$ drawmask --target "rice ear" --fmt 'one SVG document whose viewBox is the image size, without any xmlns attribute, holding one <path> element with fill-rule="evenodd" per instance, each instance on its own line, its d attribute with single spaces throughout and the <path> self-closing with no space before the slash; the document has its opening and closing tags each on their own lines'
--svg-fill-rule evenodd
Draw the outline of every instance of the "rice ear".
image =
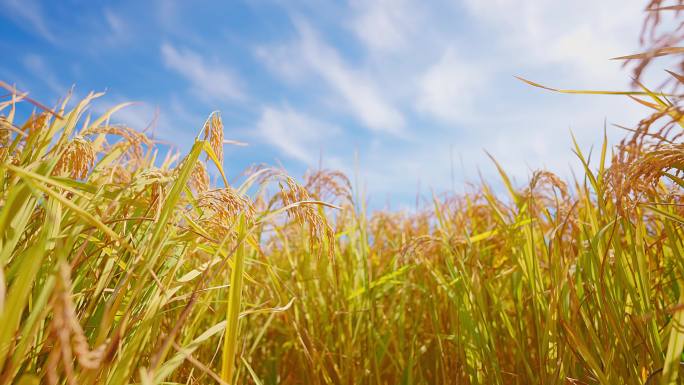
<svg viewBox="0 0 684 385">
<path fill-rule="evenodd" d="M 204 134 L 204 139 L 209 141 L 212 149 L 216 155 L 220 164 L 223 164 L 224 154 L 223 150 L 224 138 L 224 130 L 223 125 L 219 111 L 214 111 L 209 117 L 206 122 L 203 130 Z"/>
<path fill-rule="evenodd" d="M 189 184 L 196 192 L 201 193 L 206 192 L 209 188 L 210 180 L 207 171 L 205 163 L 200 160 L 198 160 L 192 174 L 190 178 Z"/>
<path fill-rule="evenodd" d="M 55 167 L 53 174 L 57 175 L 65 173 L 76 179 L 84 179 L 89 171 L 94 165 L 95 155 L 91 142 L 80 136 L 76 136 L 66 145 Z"/>
</svg>

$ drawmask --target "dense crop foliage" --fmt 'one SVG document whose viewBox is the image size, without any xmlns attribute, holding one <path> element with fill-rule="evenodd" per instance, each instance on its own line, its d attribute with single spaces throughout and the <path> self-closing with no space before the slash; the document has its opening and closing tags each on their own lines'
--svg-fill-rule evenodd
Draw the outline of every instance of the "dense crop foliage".
<svg viewBox="0 0 684 385">
<path fill-rule="evenodd" d="M 639 76 L 655 56 L 682 54 L 675 34 L 654 39 L 653 49 L 624 59 L 637 61 L 635 82 L 641 89 L 623 93 L 654 110 L 614 149 L 606 144 L 590 156 L 574 145 L 583 173 L 568 183 L 545 169 L 534 173 L 527 184 L 515 186 L 497 163 L 506 191 L 498 195 L 484 182 L 465 195 L 438 195 L 416 213 L 384 212 L 367 213 L 347 178 L 336 171 L 320 170 L 308 173 L 301 184 L 275 168 L 252 169 L 239 185 L 230 185 L 223 171 L 224 133 L 219 113 L 210 114 L 187 155 L 160 155 L 158 147 L 142 132 L 109 123 L 119 106 L 97 117 L 88 112 L 95 93 L 73 104 L 68 98 L 51 110 L 5 84 L 12 93 L 0 101 L 0 384 L 200 384 L 211 383 L 300 384 L 610 384 L 677 383 L 684 341 L 684 145 L 681 141 L 682 114 L 676 93 L 684 78 L 672 71 L 672 93 L 653 92 L 640 85 Z M 652 2 L 651 12 L 675 12 L 684 8 Z M 659 23 L 650 15 L 646 24 L 648 31 Z M 29 106 L 35 109 L 26 119 L 18 119 Z M 211 167 L 219 178 L 212 184 Z"/>
</svg>

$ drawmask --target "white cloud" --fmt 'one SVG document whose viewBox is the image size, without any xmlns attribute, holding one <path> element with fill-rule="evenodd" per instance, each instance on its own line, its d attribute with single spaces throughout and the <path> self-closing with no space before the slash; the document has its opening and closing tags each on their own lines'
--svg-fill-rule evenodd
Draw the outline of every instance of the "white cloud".
<svg viewBox="0 0 684 385">
<path fill-rule="evenodd" d="M 531 170 L 546 167 L 568 177 L 568 163 L 576 164 L 568 130 L 572 129 L 583 149 L 600 141 L 603 121 L 633 124 L 641 111 L 624 98 L 560 95 L 529 87 L 511 78 L 517 74 L 551 86 L 567 88 L 625 88 L 629 83 L 629 72 L 620 70 L 620 64 L 606 59 L 635 51 L 641 18 L 641 6 L 619 0 L 559 2 L 554 0 L 473 0 L 424 2 L 416 0 L 350 0 L 346 6 L 335 7 L 338 23 L 330 25 L 330 7 L 309 2 L 301 6 L 285 4 L 286 12 L 305 16 L 293 18 L 295 33 L 282 43 L 271 44 L 250 40 L 257 58 L 283 81 L 289 106 L 274 106 L 262 98 L 255 141 L 262 140 L 281 152 L 286 161 L 314 164 L 320 146 L 335 145 L 338 164 L 349 165 L 355 149 L 359 151 L 362 171 L 375 200 L 382 200 L 385 192 L 413 193 L 420 178 L 424 193 L 430 186 L 441 192 L 450 185 L 450 146 L 454 148 L 458 182 L 464 173 L 476 181 L 479 166 L 487 180 L 497 180 L 496 172 L 482 150 L 489 150 L 518 181 L 523 183 Z M 168 45 L 164 54 L 167 65 L 190 79 L 207 79 L 205 88 L 212 89 L 216 77 L 193 76 L 200 71 L 180 70 L 181 65 L 214 69 L 219 68 L 193 52 Z M 400 136 L 363 134 L 360 138 L 351 138 L 358 130 L 343 130 L 301 112 L 311 110 L 310 99 L 316 107 L 333 105 L 329 111 L 322 111 L 320 116 L 340 118 L 344 113 L 375 133 L 396 134 Z M 608 130 L 613 142 L 622 135 L 619 130 Z M 464 159 L 463 170 L 458 164 L 459 153 Z M 376 139 L 377 146 L 366 143 Z"/>
<path fill-rule="evenodd" d="M 314 161 L 313 155 L 317 153 L 324 138 L 328 138 L 338 131 L 337 127 L 310 117 L 287 107 L 279 108 L 268 106 L 263 108 L 257 127 L 260 138 L 278 149 L 285 155 L 293 159 L 312 165 Z"/>
<path fill-rule="evenodd" d="M 484 81 L 484 76 L 476 67 L 461 60 L 454 49 L 450 47 L 445 50 L 439 61 L 425 71 L 419 78 L 418 92 L 416 105 L 418 110 L 433 116 L 437 119 L 453 123 L 459 122 L 473 114 L 474 106 L 474 99 L 481 94 Z"/>
<path fill-rule="evenodd" d="M 472 17 L 481 25 L 496 34 L 496 38 L 494 48 L 500 49 L 499 55 L 506 55 L 506 63 L 529 67 L 563 67 L 571 73 L 571 79 L 583 86 L 595 85 L 602 86 L 626 86 L 625 73 L 620 71 L 620 63 L 608 60 L 612 57 L 633 53 L 638 43 L 638 36 L 643 16 L 643 4 L 618 0 L 578 0 L 570 2 L 560 2 L 552 0 L 494 0 L 486 2 L 477 0 L 464 0 L 463 4 Z"/>
<path fill-rule="evenodd" d="M 319 38 L 315 30 L 308 23 L 296 19 L 295 23 L 299 34 L 298 38 L 294 43 L 283 46 L 275 47 L 270 52 L 265 49 L 258 50 L 257 54 L 280 75 L 284 75 L 291 80 L 299 77 L 307 71 L 312 71 L 324 81 L 344 103 L 343 107 L 354 115 L 363 125 L 372 130 L 400 135 L 405 122 L 402 113 L 391 104 L 377 88 L 371 77 L 361 71 L 349 67 L 342 59 L 334 48 L 328 45 Z M 273 68 L 281 63 L 289 63 L 285 74 L 282 69 Z M 293 60 L 300 60 L 295 67 Z"/>
<path fill-rule="evenodd" d="M 298 48 L 293 44 L 281 44 L 283 45 L 263 46 L 259 46 L 255 48 L 254 52 L 257 58 L 272 72 L 278 76 L 281 80 L 291 84 L 304 83 L 311 74 L 306 65 L 299 56 L 294 56 L 293 53 L 298 53 Z"/>
<path fill-rule="evenodd" d="M 31 73 L 36 79 L 40 79 L 41 82 L 47 86 L 49 90 L 59 97 L 63 96 L 68 92 L 68 87 L 64 86 L 49 66 L 45 62 L 42 56 L 35 54 L 28 54 L 23 59 L 23 64 Z"/>
<path fill-rule="evenodd" d="M 620 0 L 560 2 L 553 0 L 475 0 L 423 2 L 415 0 L 373 1 L 350 0 L 348 10 L 339 25 L 323 27 L 295 18 L 297 37 L 289 43 L 258 49 L 257 56 L 280 77 L 290 83 L 292 94 L 302 94 L 293 86 L 315 84 L 318 79 L 340 99 L 358 121 L 371 128 L 369 116 L 377 115 L 375 121 L 391 121 L 388 116 L 400 117 L 402 137 L 378 136 L 363 139 L 377 140 L 377 145 L 356 142 L 344 133 L 335 139 L 360 146 L 338 156 L 350 162 L 354 150 L 359 150 L 362 172 L 367 178 L 369 190 L 377 200 L 390 190 L 400 194 L 412 193 L 418 179 L 423 186 L 442 191 L 450 185 L 450 146 L 457 158 L 461 153 L 465 163 L 462 168 L 456 164 L 458 181 L 464 174 L 476 181 L 479 166 L 487 180 L 497 181 L 497 174 L 483 150 L 489 150 L 519 182 L 524 182 L 531 170 L 546 167 L 569 178 L 568 164 L 577 164 L 571 149 L 570 128 L 584 150 L 600 141 L 604 120 L 628 125 L 636 122 L 642 110 L 624 98 L 560 95 L 526 86 L 513 78 L 516 74 L 556 87 L 621 89 L 629 85 L 629 73 L 608 58 L 635 51 L 642 14 L 640 4 L 627 4 Z M 301 158 L 314 151 L 304 145 L 295 149 Z M 349 51 L 349 38 L 356 39 L 362 48 L 360 56 L 355 46 Z M 613 144 L 622 134 L 618 129 L 608 129 Z M 327 96 L 316 89 L 307 91 L 316 97 Z M 378 110 L 386 113 L 373 114 L 375 101 Z M 350 34 L 340 36 L 338 27 Z"/>
<path fill-rule="evenodd" d="M 40 36 L 47 41 L 54 43 L 57 39 L 53 32 L 49 27 L 44 14 L 41 4 L 33 0 L 2 0 L 0 3 L 3 8 L 3 14 L 15 20 L 18 25 Z"/>
<path fill-rule="evenodd" d="M 351 27 L 359 38 L 368 48 L 371 52 L 380 51 L 395 51 L 406 47 L 408 43 L 407 35 L 413 32 L 418 24 L 416 16 L 418 11 L 409 0 L 386 0 L 368 1 L 352 0 L 352 6 L 356 12 L 355 16 L 351 21 Z"/>
<path fill-rule="evenodd" d="M 621 89 L 629 86 L 629 72 L 621 69 L 621 64 L 608 58 L 638 51 L 638 35 L 643 15 L 642 4 L 626 3 L 621 0 L 560 2 L 553 0 L 464 0 L 458 5 L 437 6 L 433 3 L 413 2 L 418 11 L 409 14 L 415 20 L 423 19 L 420 35 L 403 33 L 400 39 L 387 41 L 401 44 L 373 44 L 359 34 L 358 38 L 371 52 L 361 65 L 375 68 L 374 79 L 383 78 L 386 83 L 405 84 L 407 79 L 418 79 L 400 98 L 403 107 L 415 109 L 434 122 L 448 123 L 434 127 L 422 123 L 420 134 L 412 136 L 410 147 L 381 142 L 378 148 L 369 150 L 361 166 L 369 184 L 369 189 L 376 199 L 388 191 L 411 192 L 419 179 L 424 187 L 435 187 L 437 192 L 448 188 L 450 178 L 449 147 L 453 145 L 455 157 L 463 154 L 464 166 L 456 165 L 458 182 L 463 175 L 477 182 L 479 166 L 486 180 L 496 183 L 499 177 L 483 150 L 490 151 L 518 183 L 524 183 L 533 169 L 546 168 L 567 178 L 571 177 L 569 164 L 578 171 L 578 163 L 572 151 L 571 129 L 584 151 L 601 143 L 604 117 L 608 120 L 609 142 L 616 143 L 625 133 L 609 126 L 613 122 L 626 125 L 635 124 L 644 113 L 644 109 L 622 97 L 560 95 L 527 86 L 513 79 L 512 75 L 521 75 L 552 86 L 571 88 Z M 368 2 L 368 9 L 383 2 Z M 397 91 L 382 88 L 384 93 Z"/>
<path fill-rule="evenodd" d="M 206 63 L 203 57 L 193 51 L 185 49 L 178 49 L 168 43 L 164 43 L 161 47 L 161 52 L 164 63 L 169 68 L 177 72 L 188 80 L 191 84 L 192 90 L 200 97 L 206 100 L 216 100 L 224 102 L 233 101 L 240 101 L 246 98 L 236 77 L 228 68 L 217 64 L 210 64 Z"/>
<path fill-rule="evenodd" d="M 107 41 L 113 44 L 123 41 L 127 40 L 129 36 L 129 27 L 124 19 L 111 9 L 108 8 L 104 10 L 104 14 L 105 20 L 107 24 L 108 30 L 108 34 L 105 38 Z"/>
<path fill-rule="evenodd" d="M 157 19 L 160 24 L 167 28 L 173 28 L 174 26 L 178 26 L 179 23 L 180 5 L 178 0 L 156 0 L 152 3 L 155 3 L 155 11 L 153 12 Z"/>
</svg>

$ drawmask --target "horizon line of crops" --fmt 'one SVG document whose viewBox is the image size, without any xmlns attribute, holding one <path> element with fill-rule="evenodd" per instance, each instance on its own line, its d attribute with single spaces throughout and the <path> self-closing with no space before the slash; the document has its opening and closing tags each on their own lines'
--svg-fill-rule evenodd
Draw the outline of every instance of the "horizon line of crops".
<svg viewBox="0 0 684 385">
<path fill-rule="evenodd" d="M 682 54 L 676 30 L 669 40 L 656 37 L 647 52 L 620 58 L 635 62 L 635 91 L 619 92 L 654 111 L 612 149 L 604 135 L 600 153 L 592 157 L 573 144 L 584 174 L 568 183 L 546 169 L 534 172 L 527 184 L 516 186 L 494 159 L 508 196 L 494 193 L 485 181 L 468 193 L 436 196 L 416 213 L 379 211 L 368 213 L 345 175 L 333 170 L 310 171 L 300 184 L 277 168 L 254 168 L 240 184 L 230 185 L 223 169 L 224 131 L 219 112 L 208 115 L 187 155 L 163 154 L 144 133 L 109 121 L 122 104 L 97 117 L 88 113 L 91 102 L 103 94 L 90 94 L 70 109 L 68 96 L 53 110 L 0 82 L 12 92 L 0 105 L 0 384 L 354 384 L 478 384 L 679 384 L 684 338 L 684 198 L 684 149 L 679 90 L 684 77 L 671 70 L 671 92 L 653 91 L 641 84 L 640 75 L 655 57 Z M 646 26 L 656 28 L 655 13 L 684 11 L 682 2 L 670 6 L 651 0 Z M 16 116 L 27 103 L 37 109 L 21 123 Z M 615 93 L 552 89 L 522 78 L 531 85 L 565 93 Z M 210 167 L 221 176 L 218 186 L 211 185 Z"/>
</svg>

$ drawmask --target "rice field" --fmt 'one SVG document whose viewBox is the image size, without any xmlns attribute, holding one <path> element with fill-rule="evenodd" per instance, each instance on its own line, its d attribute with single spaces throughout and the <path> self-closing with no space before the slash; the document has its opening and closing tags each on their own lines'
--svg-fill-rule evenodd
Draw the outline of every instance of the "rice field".
<svg viewBox="0 0 684 385">
<path fill-rule="evenodd" d="M 97 116 L 89 108 L 102 94 L 91 93 L 80 101 L 67 96 L 56 106 L 49 108 L 3 82 L 10 95 L 0 99 L 0 384 L 447 384 L 679 384 L 684 338 L 684 149 L 678 89 L 684 77 L 672 70 L 669 84 L 655 92 L 640 82 L 640 75 L 656 56 L 682 54 L 675 38 L 623 59 L 635 64 L 635 91 L 616 92 L 654 110 L 612 147 L 604 137 L 593 153 L 570 143 L 584 171 L 568 181 L 547 170 L 535 171 L 527 183 L 514 185 L 503 167 L 495 162 L 506 191 L 495 191 L 486 180 L 465 194 L 437 194 L 416 212 L 369 211 L 345 174 L 332 170 L 312 170 L 299 180 L 277 168 L 255 167 L 237 184 L 230 184 L 223 168 L 226 142 L 219 112 L 198 123 L 196 140 L 187 154 L 166 153 L 142 131 L 109 122 L 123 104 Z M 681 5 L 663 8 L 654 0 L 650 12 L 675 12 L 684 9 Z M 605 91 L 551 90 L 560 92 L 609 93 Z M 21 120 L 26 109 L 35 111 Z M 599 141 L 604 128 L 596 127 Z"/>
</svg>

